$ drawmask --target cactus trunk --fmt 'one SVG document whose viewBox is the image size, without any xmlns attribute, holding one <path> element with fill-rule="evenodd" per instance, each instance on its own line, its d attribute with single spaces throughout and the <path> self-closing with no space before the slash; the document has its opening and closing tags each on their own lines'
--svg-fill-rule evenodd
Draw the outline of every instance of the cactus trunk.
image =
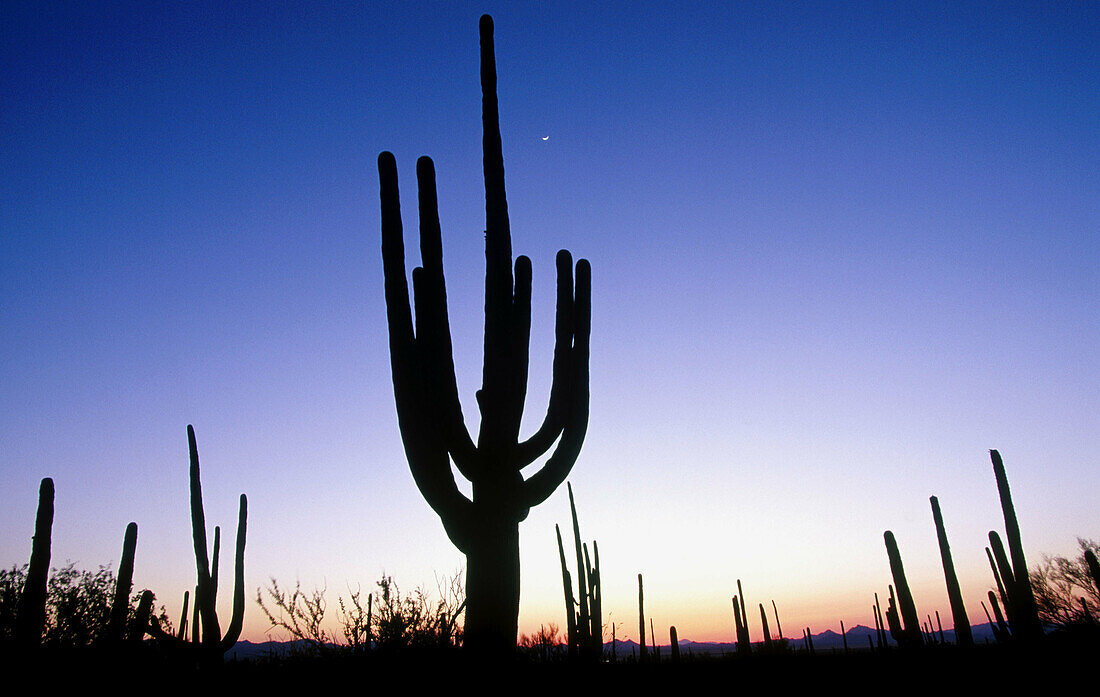
<svg viewBox="0 0 1100 697">
<path fill-rule="evenodd" d="M 19 599 L 16 618 L 15 639 L 18 644 L 27 648 L 36 647 L 40 644 L 46 617 L 46 602 L 51 550 L 51 535 L 54 512 L 54 484 L 51 478 L 43 478 L 40 484 L 38 505 L 30 560 L 23 588 Z"/>
<path fill-rule="evenodd" d="M 1014 636 L 1027 641 L 1035 641 L 1043 635 L 1042 627 L 1038 614 L 1022 544 L 1019 525 L 1016 515 L 1007 478 L 1001 457 L 997 450 L 990 451 L 1002 509 L 1013 574 L 1012 582 L 1004 584 L 1009 590 L 1011 613 L 1014 618 L 1013 629 Z"/>
<path fill-rule="evenodd" d="M 920 622 L 906 578 L 901 558 L 894 535 L 891 531 L 885 531 L 884 538 L 888 554 L 894 585 L 897 591 L 897 597 L 902 623 L 902 639 L 899 643 L 908 646 L 919 646 L 923 643 L 920 626 Z"/>
<path fill-rule="evenodd" d="M 931 496 L 930 500 L 939 546 L 955 631 L 955 639 L 957 644 L 963 646 L 973 646 L 972 632 L 963 601 L 960 587 L 955 570 L 952 556 L 937 496 Z"/>
<path fill-rule="evenodd" d="M 118 641 L 123 638 L 129 607 L 129 598 L 131 589 L 138 531 L 136 523 L 132 522 L 127 525 L 124 537 L 124 544 L 117 577 L 115 594 L 107 630 L 108 641 Z"/>
</svg>

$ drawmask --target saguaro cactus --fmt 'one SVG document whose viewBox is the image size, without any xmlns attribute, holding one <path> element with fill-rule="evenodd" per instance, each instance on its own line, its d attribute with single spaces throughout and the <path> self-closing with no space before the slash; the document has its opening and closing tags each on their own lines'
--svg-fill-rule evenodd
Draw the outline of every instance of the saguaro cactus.
<svg viewBox="0 0 1100 697">
<path fill-rule="evenodd" d="M 915 647 L 923 644 L 920 626 L 920 622 L 906 578 L 899 550 L 893 533 L 889 530 L 884 532 L 884 537 L 895 587 L 897 591 L 898 605 L 901 613 L 902 629 L 902 638 L 898 643 Z"/>
<path fill-rule="evenodd" d="M 37 647 L 40 643 L 46 616 L 46 599 L 51 550 L 51 535 L 54 512 L 54 484 L 52 478 L 43 478 L 40 483 L 39 498 L 30 561 L 17 609 L 15 635 L 16 643 L 28 648 Z"/>
<path fill-rule="evenodd" d="M 514 277 L 497 102 L 492 19 L 484 15 L 480 21 L 484 170 L 486 197 L 486 284 L 483 379 L 476 396 L 482 420 L 476 446 L 466 428 L 458 397 L 449 329 L 433 161 L 423 156 L 417 163 L 422 267 L 412 270 L 416 323 L 410 311 L 395 158 L 386 151 L 378 157 L 381 205 L 382 249 L 392 374 L 399 426 L 413 478 L 424 498 L 441 519 L 450 540 L 467 556 L 465 645 L 476 652 L 502 653 L 514 651 L 518 622 L 520 582 L 518 524 L 565 480 L 577 457 L 587 428 L 589 404 L 590 265 L 583 259 L 576 263 L 575 290 L 571 255 L 562 249 L 557 256 L 557 301 L 553 380 L 545 422 L 528 440 L 518 441 L 527 385 L 532 264 L 526 256 L 516 257 Z M 557 441 L 557 447 L 541 470 L 525 479 L 520 471 L 548 451 Z M 451 459 L 460 473 L 472 482 L 472 501 L 459 491 L 452 474 Z"/>
<path fill-rule="evenodd" d="M 130 603 L 130 598 L 136 550 L 138 528 L 136 522 L 129 522 L 124 535 L 124 544 L 117 577 L 114 599 L 108 625 L 107 634 L 110 641 L 118 641 L 122 639 L 126 631 L 126 624 Z"/>
<path fill-rule="evenodd" d="M 193 539 L 196 558 L 197 584 L 195 595 L 195 608 L 198 621 L 192 623 L 192 636 L 199 638 L 201 625 L 201 647 L 208 657 L 219 660 L 236 642 L 242 630 L 244 609 L 244 554 L 247 520 L 247 499 L 243 492 L 240 496 L 238 525 L 237 529 L 233 603 L 231 620 L 223 637 L 221 632 L 215 606 L 216 586 L 211 574 L 211 567 L 207 550 L 207 541 L 201 491 L 200 474 L 197 446 L 193 427 L 188 425 L 188 433 L 190 464 L 190 503 Z"/>
<path fill-rule="evenodd" d="M 962 598 L 961 591 L 953 563 L 951 552 L 937 496 L 931 496 L 930 500 L 934 521 L 936 527 L 941 557 L 953 618 L 956 644 L 963 646 L 973 646 L 973 639 L 970 625 Z"/>
<path fill-rule="evenodd" d="M 1042 636 L 1043 630 L 1039 619 L 1022 544 L 1019 526 L 1001 456 L 997 450 L 990 450 L 991 457 L 1003 513 L 1012 568 L 1012 581 L 1004 580 L 1009 593 L 1012 610 L 1014 637 L 1032 642 Z"/>
</svg>

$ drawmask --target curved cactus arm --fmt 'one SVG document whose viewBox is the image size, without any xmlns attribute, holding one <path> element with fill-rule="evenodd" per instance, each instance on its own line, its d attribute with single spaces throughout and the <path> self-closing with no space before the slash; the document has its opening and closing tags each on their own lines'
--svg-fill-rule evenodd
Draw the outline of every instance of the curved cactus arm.
<svg viewBox="0 0 1100 697">
<path fill-rule="evenodd" d="M 446 448 L 450 451 L 458 469 L 466 478 L 472 478 L 478 460 L 476 450 L 463 419 L 456 381 L 446 299 L 441 232 L 439 219 L 434 164 L 429 157 L 424 156 L 417 160 L 418 204 L 420 224 L 420 249 L 423 272 L 414 271 L 414 282 L 417 275 L 423 276 L 416 288 L 417 327 L 416 342 L 421 349 L 420 360 L 430 384 L 427 392 L 435 396 L 431 402 L 439 410 L 438 422 L 443 424 L 446 434 Z"/>
<path fill-rule="evenodd" d="M 508 350 L 510 358 L 507 403 L 504 409 L 507 419 L 504 426 L 511 442 L 514 443 L 518 441 L 527 390 L 528 377 L 531 313 L 532 271 L 530 259 L 523 255 L 516 257 L 514 268 L 514 290 L 510 323 L 510 345 Z"/>
<path fill-rule="evenodd" d="M 231 648 L 237 641 L 242 630 L 245 601 L 244 588 L 244 558 L 247 524 L 247 497 L 243 492 L 240 496 L 235 555 L 234 578 L 234 589 L 232 615 L 225 636 L 220 639 L 219 650 L 223 654 Z"/>
<path fill-rule="evenodd" d="M 378 159 L 382 222 L 382 248 L 391 366 L 399 425 L 406 454 L 415 483 L 425 499 L 443 520 L 450 538 L 462 549 L 466 523 L 472 514 L 472 503 L 457 489 L 446 450 L 439 441 L 437 425 L 430 420 L 424 392 L 423 375 L 417 360 L 420 348 L 415 339 L 405 270 L 396 163 L 391 152 L 382 152 Z M 425 275 L 422 269 L 414 274 L 414 284 Z"/>
<path fill-rule="evenodd" d="M 576 266 L 575 331 L 570 363 L 569 413 L 558 446 L 541 470 L 524 481 L 522 492 L 523 505 L 529 507 L 539 504 L 547 498 L 567 477 L 578 456 L 587 428 L 589 412 L 589 345 L 591 321 L 591 269 L 587 260 L 581 259 Z"/>
<path fill-rule="evenodd" d="M 571 254 L 565 250 L 560 250 L 556 257 L 557 281 L 557 296 L 555 330 L 555 343 L 552 373 L 552 383 L 547 412 L 542 424 L 532 436 L 518 446 L 518 467 L 525 467 L 546 452 L 560 436 L 565 425 L 570 367 L 574 329 L 574 292 Z"/>
</svg>

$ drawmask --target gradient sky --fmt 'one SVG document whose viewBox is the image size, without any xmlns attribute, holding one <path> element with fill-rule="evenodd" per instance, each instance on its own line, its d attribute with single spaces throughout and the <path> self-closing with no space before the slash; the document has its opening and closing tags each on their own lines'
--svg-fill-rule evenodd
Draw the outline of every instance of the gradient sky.
<svg viewBox="0 0 1100 697">
<path fill-rule="evenodd" d="M 636 573 L 645 574 L 647 614 L 691 640 L 731 640 L 730 600 L 741 577 L 749 603 L 777 601 L 787 635 L 871 622 L 872 594 L 891 582 L 881 533 L 895 531 L 920 613 L 950 616 L 927 497 L 939 495 L 972 621 L 991 582 L 983 549 L 989 529 L 1004 529 L 987 449 L 1003 453 L 1030 559 L 1075 551 L 1075 536 L 1100 538 L 1100 368 L 1100 6 L 1096 3 L 723 3 L 717 8 L 685 3 L 254 3 L 2 3 L 0 20 L 0 565 L 27 561 L 39 478 L 55 478 L 54 564 L 117 565 L 125 523 L 139 523 L 135 585 L 152 588 L 174 616 L 195 575 L 188 514 L 186 424 L 197 428 L 208 524 L 234 528 L 238 493 L 249 494 L 248 596 L 271 578 L 340 594 L 391 573 L 403 589 L 428 586 L 464 563 L 411 480 L 397 431 L 384 318 L 376 154 L 396 153 L 409 249 L 415 249 L 415 158 L 435 158 L 458 381 L 470 425 L 480 376 L 484 260 L 477 19 L 483 11 L 495 16 L 502 127 L 514 250 L 533 259 L 534 301 L 527 434 L 545 410 L 553 340 L 553 254 L 562 247 L 593 263 L 592 402 L 587 440 L 572 475 L 584 538 L 600 542 L 605 603 L 620 638 L 636 638 Z M 522 523 L 522 632 L 565 621 L 553 524 L 569 522 L 564 486 Z M 267 624 L 250 601 L 244 637 L 262 641 Z"/>
</svg>

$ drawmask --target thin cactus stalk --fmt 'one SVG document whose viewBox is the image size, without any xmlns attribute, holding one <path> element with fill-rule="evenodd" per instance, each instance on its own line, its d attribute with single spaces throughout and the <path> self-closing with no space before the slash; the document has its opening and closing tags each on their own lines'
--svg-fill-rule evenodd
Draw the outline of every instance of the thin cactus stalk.
<svg viewBox="0 0 1100 697">
<path fill-rule="evenodd" d="M 809 626 L 806 629 L 806 636 L 811 654 L 815 653 L 814 643 L 813 642 L 813 638 Z"/>
<path fill-rule="evenodd" d="M 739 596 L 733 596 L 733 607 L 735 619 L 736 641 L 736 648 L 738 653 L 747 654 L 751 653 L 751 644 L 748 632 L 743 619 L 743 601 Z"/>
<path fill-rule="evenodd" d="M 919 646 L 923 643 L 920 631 L 920 622 L 906 578 L 900 554 L 893 533 L 888 530 L 883 534 L 888 554 L 892 575 L 897 592 L 898 603 L 902 619 L 904 640 L 898 643 L 915 646 Z"/>
<path fill-rule="evenodd" d="M 47 584 L 50 564 L 52 523 L 54 515 L 54 502 L 55 492 L 53 480 L 45 477 L 40 483 L 39 496 L 31 554 L 28 569 L 18 604 L 15 631 L 16 644 L 26 648 L 34 648 L 40 645 L 46 617 Z"/>
<path fill-rule="evenodd" d="M 945 637 L 941 619 L 938 609 L 935 613 L 936 615 L 936 620 L 938 628 L 940 641 L 941 644 L 946 644 Z M 956 633 L 956 643 L 957 641 L 957 631 Z"/>
<path fill-rule="evenodd" d="M 660 652 L 656 640 L 653 620 L 650 616 L 650 638 L 653 657 L 654 661 L 658 663 L 660 662 Z"/>
<path fill-rule="evenodd" d="M 781 640 L 783 637 L 780 621 L 776 605 L 774 600 L 772 600 L 773 612 L 775 617 L 776 623 L 776 634 L 777 640 Z"/>
<path fill-rule="evenodd" d="M 741 619 L 744 631 L 746 635 L 746 640 L 748 640 L 749 632 L 749 626 L 747 618 L 747 613 L 745 600 L 742 587 L 741 580 L 737 579 L 737 585 L 738 589 L 739 605 L 741 613 Z"/>
<path fill-rule="evenodd" d="M 107 635 L 108 641 L 118 641 L 122 639 L 126 629 L 126 622 L 129 609 L 138 530 L 136 522 L 130 522 L 125 530 L 123 549 L 119 566 L 113 603 L 108 623 Z"/>
<path fill-rule="evenodd" d="M 1008 637 L 1009 635 L 1016 636 L 1015 631 L 1010 631 L 1010 627 L 1006 622 L 997 601 L 997 597 L 992 591 L 988 591 L 988 597 L 995 616 L 998 628 L 1004 637 Z"/>
<path fill-rule="evenodd" d="M 200 609 L 198 600 L 199 596 L 197 585 L 193 594 L 196 600 L 193 604 L 191 628 L 191 643 L 197 647 L 201 644 L 201 626 Z"/>
<path fill-rule="evenodd" d="M 1009 610 L 1007 590 L 1005 586 L 994 555 L 990 547 L 985 548 L 987 556 L 996 585 L 1003 604 Z M 990 531 L 990 541 L 996 539 L 999 545 L 999 538 L 994 531 Z M 1006 567 L 1006 571 L 1011 577 L 1011 572 Z"/>
<path fill-rule="evenodd" d="M 477 653 L 512 654 L 516 645 L 520 596 L 519 523 L 564 481 L 577 458 L 587 429 L 589 408 L 590 263 L 581 259 L 574 270 L 571 255 L 563 250 L 557 254 L 557 309 L 552 384 L 545 421 L 529 440 L 518 441 L 527 386 L 531 301 L 531 262 L 526 256 L 516 257 L 514 279 L 498 109 L 492 19 L 485 14 L 480 21 L 483 144 L 486 199 L 486 283 L 484 353 L 481 390 L 476 395 L 482 419 L 476 445 L 466 428 L 458 396 L 447 311 L 434 166 L 426 156 L 417 162 L 422 267 L 413 270 L 415 325 L 409 300 L 395 158 L 387 151 L 379 155 L 382 249 L 392 376 L 399 426 L 413 479 L 426 501 L 439 516 L 450 540 L 467 557 L 465 647 Z M 556 444 L 556 449 L 541 470 L 525 479 L 520 472 Z M 472 484 L 472 500 L 458 490 L 450 461 Z"/>
<path fill-rule="evenodd" d="M 579 639 L 577 631 L 577 621 L 575 608 L 576 604 L 572 591 L 572 582 L 571 575 L 567 567 L 559 526 L 555 524 L 555 528 L 562 572 L 567 629 L 567 637 L 568 653 L 571 658 L 575 658 L 579 644 Z"/>
<path fill-rule="evenodd" d="M 1014 627 L 1014 635 L 1026 641 L 1034 641 L 1041 637 L 1043 632 L 1036 605 L 1022 543 L 1019 525 L 1012 500 L 1011 493 L 1001 457 L 997 450 L 990 450 L 991 456 L 1005 523 L 1005 528 L 1013 572 L 1013 582 L 1005 585 L 1011 588 L 1012 612 L 1019 627 Z"/>
<path fill-rule="evenodd" d="M 644 663 L 647 659 L 646 638 L 644 611 L 643 576 L 639 573 L 637 578 L 638 580 L 638 597 L 639 619 L 639 661 Z"/>
<path fill-rule="evenodd" d="M 590 640 L 592 644 L 592 654 L 598 659 L 602 657 L 603 648 L 602 597 L 598 548 L 597 542 L 593 539 L 593 552 L 594 564 L 589 570 L 590 617 L 591 625 Z"/>
<path fill-rule="evenodd" d="M 567 489 L 573 526 L 575 553 L 578 571 L 577 576 L 579 606 L 577 621 L 578 641 L 583 650 L 587 651 L 590 645 L 591 625 L 589 608 L 588 571 L 589 566 L 579 533 L 579 526 L 571 484 L 567 483 Z"/>
<path fill-rule="evenodd" d="M 195 604 L 199 621 L 192 624 L 192 637 L 199 637 L 203 650 L 210 658 L 219 660 L 236 642 L 242 630 L 244 609 L 244 556 L 247 522 L 247 499 L 244 493 L 240 495 L 235 557 L 233 602 L 230 622 L 224 634 L 221 633 L 215 606 L 216 590 L 211 572 L 211 564 L 207 554 L 207 542 L 201 490 L 200 472 L 196 441 L 193 427 L 188 424 L 188 435 L 190 462 L 190 501 L 193 541 L 196 558 L 197 580 Z"/>
<path fill-rule="evenodd" d="M 995 640 L 999 642 L 1002 641 L 1002 637 L 1000 633 L 1000 630 L 990 615 L 988 608 L 983 600 L 981 602 L 982 608 L 987 618 L 987 623 L 994 635 Z"/>
<path fill-rule="evenodd" d="M 890 595 L 887 609 L 885 614 L 888 628 L 891 636 L 900 647 L 905 644 L 906 640 L 897 608 L 893 587 L 889 585 Z"/>
<path fill-rule="evenodd" d="M 677 631 L 675 626 L 670 626 L 669 632 L 670 634 L 670 644 L 671 660 L 674 664 L 679 663 L 680 657 L 680 653 L 678 643 Z"/>
<path fill-rule="evenodd" d="M 770 651 L 773 647 L 772 637 L 769 630 L 768 622 L 766 612 L 762 603 L 759 606 L 762 624 L 763 637 L 765 649 Z"/>
<path fill-rule="evenodd" d="M 840 619 L 840 625 L 842 641 L 844 653 L 848 653 L 848 645 L 846 636 L 846 632 L 843 621 Z"/>
<path fill-rule="evenodd" d="M 183 598 L 180 624 L 178 632 L 178 639 L 182 641 L 186 639 L 186 633 L 188 618 L 188 607 L 190 595 L 189 591 L 185 590 Z"/>
<path fill-rule="evenodd" d="M 878 646 L 881 649 L 886 647 L 885 629 L 880 602 L 877 592 L 874 595 L 875 599 L 875 603 L 873 607 L 873 612 L 876 623 Z"/>
<path fill-rule="evenodd" d="M 969 621 L 962 598 L 961 590 L 956 573 L 938 499 L 933 495 L 930 500 L 939 546 L 955 631 L 955 639 L 957 644 L 963 646 L 973 646 L 973 639 Z"/>
</svg>

